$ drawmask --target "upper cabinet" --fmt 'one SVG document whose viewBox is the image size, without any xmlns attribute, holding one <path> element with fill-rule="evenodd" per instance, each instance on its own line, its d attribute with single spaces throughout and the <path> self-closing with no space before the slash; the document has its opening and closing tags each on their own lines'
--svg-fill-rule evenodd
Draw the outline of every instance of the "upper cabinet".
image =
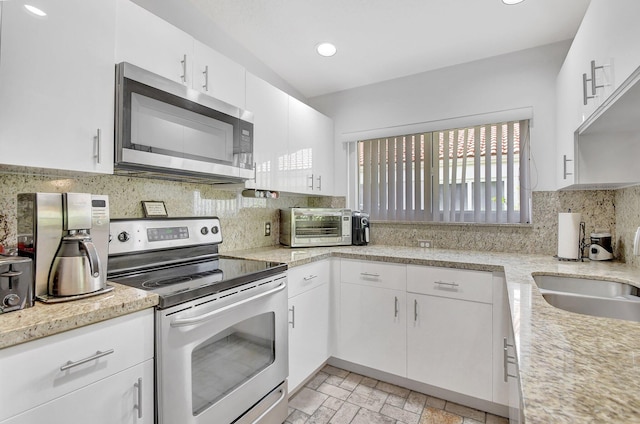
<svg viewBox="0 0 640 424">
<path fill-rule="evenodd" d="M 0 54 L 0 164 L 90 172 L 111 173 L 113 168 L 114 70 L 115 3 L 107 1 L 59 0 L 29 2 L 45 11 L 46 16 L 36 16 L 25 9 L 22 2 L 10 1 L 2 2 L 2 16 Z"/>
<path fill-rule="evenodd" d="M 634 73 L 640 65 L 640 28 L 634 20 L 640 15 L 640 2 L 632 0 L 621 0 L 614 2 L 603 0 L 592 0 L 557 78 L 557 121 L 556 126 L 558 166 L 557 171 L 558 188 L 575 188 L 616 187 L 635 182 L 640 182 L 640 174 L 634 175 L 628 172 L 637 167 L 629 162 L 636 154 L 636 144 L 628 134 L 628 125 L 605 125 L 607 131 L 598 130 L 589 132 L 587 128 L 597 119 L 609 119 L 610 114 L 602 113 L 617 102 L 623 92 L 627 93 L 635 80 Z"/>
<path fill-rule="evenodd" d="M 116 39 L 116 62 L 126 61 L 221 100 L 241 108 L 245 108 L 245 69 L 193 37 L 129 0 L 117 0 Z"/>
<path fill-rule="evenodd" d="M 246 182 L 247 188 L 274 190 L 293 193 L 316 195 L 333 195 L 333 120 L 293 97 L 255 76 L 247 72 L 246 85 L 247 109 L 254 113 L 254 157 L 256 164 L 256 180 Z"/>
</svg>

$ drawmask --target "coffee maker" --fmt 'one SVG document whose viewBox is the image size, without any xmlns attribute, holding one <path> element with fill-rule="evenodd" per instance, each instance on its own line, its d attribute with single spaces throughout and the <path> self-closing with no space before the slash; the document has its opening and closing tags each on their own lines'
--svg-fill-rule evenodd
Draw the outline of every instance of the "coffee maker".
<svg viewBox="0 0 640 424">
<path fill-rule="evenodd" d="M 352 211 L 352 245 L 367 245 L 370 241 L 370 233 L 369 214 L 361 211 Z"/>
<path fill-rule="evenodd" d="M 109 235 L 109 205 L 108 196 L 85 193 L 24 193 L 18 195 L 18 252 L 20 256 L 30 257 L 33 262 L 36 298 L 44 302 L 60 302 L 104 293 L 114 288 L 106 285 Z"/>
</svg>

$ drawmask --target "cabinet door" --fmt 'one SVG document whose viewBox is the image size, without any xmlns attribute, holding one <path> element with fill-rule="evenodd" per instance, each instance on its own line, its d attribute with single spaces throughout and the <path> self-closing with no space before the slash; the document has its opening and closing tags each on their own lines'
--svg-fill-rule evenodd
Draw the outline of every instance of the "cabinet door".
<svg viewBox="0 0 640 424">
<path fill-rule="evenodd" d="M 256 163 L 256 181 L 246 181 L 246 187 L 251 188 L 290 191 L 292 186 L 287 178 L 288 153 L 287 153 L 289 98 L 287 94 L 254 75 L 246 73 L 246 109 L 254 113 L 254 159 Z"/>
<path fill-rule="evenodd" d="M 294 392 L 299 385 L 325 362 L 329 356 L 329 283 L 324 283 L 319 286 L 289 299 L 289 391 Z"/>
<path fill-rule="evenodd" d="M 245 108 L 245 70 L 243 67 L 214 50 L 198 40 L 194 40 L 194 55 L 192 83 L 192 88 L 207 94 L 220 100 L 241 108 Z"/>
<path fill-rule="evenodd" d="M 116 39 L 115 53 L 117 63 L 125 61 L 160 75 L 164 77 L 191 86 L 192 66 L 194 44 L 191 36 L 129 0 L 117 0 Z"/>
<path fill-rule="evenodd" d="M 315 147 L 314 176 L 314 193 L 325 195 L 330 195 L 334 194 L 334 124 L 332 119 L 316 111 L 316 123 L 317 143 Z"/>
<path fill-rule="evenodd" d="M 0 53 L 0 162 L 4 164 L 79 171 L 109 173 L 113 172 L 114 58 L 115 4 L 109 1 L 60 0 L 53 2 L 39 2 L 47 17 L 38 17 L 27 11 L 21 2 L 3 2 Z"/>
<path fill-rule="evenodd" d="M 406 292 L 402 291 L 348 283 L 341 283 L 340 320 L 340 331 L 337 356 L 341 359 L 400 376 L 406 377 L 406 318 L 404 306 L 406 301 Z"/>
<path fill-rule="evenodd" d="M 153 359 L 87 386 L 1 422 L 1 424 L 29 424 L 52 423 L 79 424 L 154 424 L 154 374 Z"/>
<path fill-rule="evenodd" d="M 488 304 L 434 296 L 411 294 L 407 298 L 408 323 L 407 342 L 407 374 L 408 378 L 448 390 L 486 400 L 492 401 L 492 306 Z"/>
<path fill-rule="evenodd" d="M 319 176 L 314 175 L 314 165 L 316 158 L 316 140 L 317 138 L 314 111 L 312 108 L 295 98 L 289 97 L 289 103 L 288 160 L 288 177 L 292 182 L 291 191 L 298 193 L 314 193 L 314 188 L 316 184 L 316 179 Z"/>
</svg>

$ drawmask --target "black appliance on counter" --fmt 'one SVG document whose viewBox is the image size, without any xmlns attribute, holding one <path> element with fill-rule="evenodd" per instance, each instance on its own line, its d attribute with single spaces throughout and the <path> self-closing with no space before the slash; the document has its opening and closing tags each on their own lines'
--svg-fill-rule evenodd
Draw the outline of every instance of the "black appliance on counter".
<svg viewBox="0 0 640 424">
<path fill-rule="evenodd" d="M 361 211 L 352 211 L 352 245 L 367 245 L 370 241 L 370 231 L 369 214 Z"/>
</svg>

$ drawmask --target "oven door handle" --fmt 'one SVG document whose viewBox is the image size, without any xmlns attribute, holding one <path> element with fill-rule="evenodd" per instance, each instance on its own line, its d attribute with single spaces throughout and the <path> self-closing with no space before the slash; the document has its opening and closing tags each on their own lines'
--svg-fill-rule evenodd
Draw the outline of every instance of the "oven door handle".
<svg viewBox="0 0 640 424">
<path fill-rule="evenodd" d="M 242 305 L 276 293 L 284 290 L 287 286 L 286 282 L 282 282 L 278 287 L 257 295 L 232 304 L 226 306 L 216 310 L 197 316 L 183 319 L 177 318 L 171 321 L 170 326 L 173 327 L 178 327 L 196 325 L 206 321 L 219 314 Z"/>
</svg>

